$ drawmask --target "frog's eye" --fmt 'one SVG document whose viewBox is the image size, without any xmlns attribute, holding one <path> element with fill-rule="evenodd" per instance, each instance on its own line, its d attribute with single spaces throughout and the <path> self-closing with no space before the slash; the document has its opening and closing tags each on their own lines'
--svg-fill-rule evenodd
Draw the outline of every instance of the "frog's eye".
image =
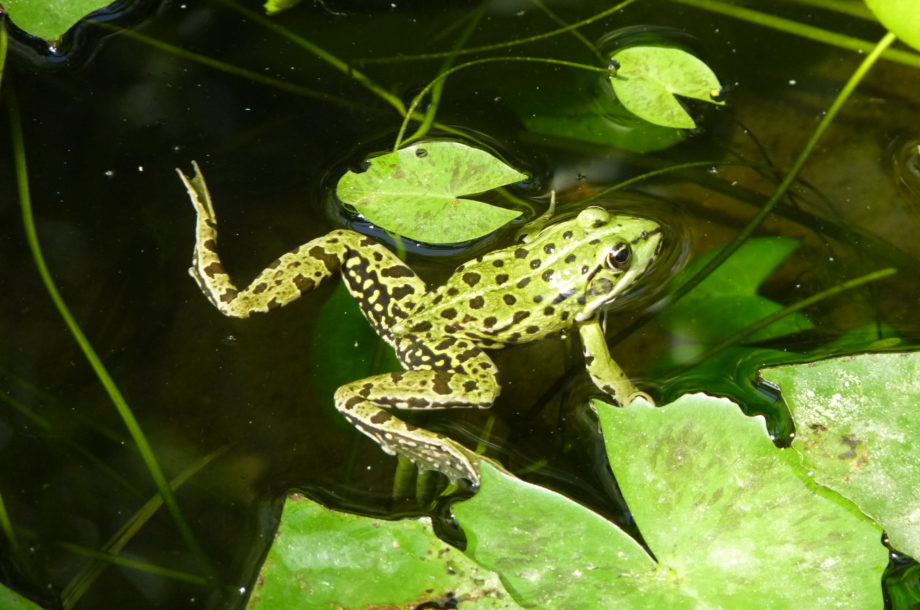
<svg viewBox="0 0 920 610">
<path fill-rule="evenodd" d="M 620 242 L 613 247 L 608 253 L 606 259 L 607 266 L 611 269 L 624 270 L 628 267 L 632 257 L 629 245 L 625 242 Z"/>
</svg>

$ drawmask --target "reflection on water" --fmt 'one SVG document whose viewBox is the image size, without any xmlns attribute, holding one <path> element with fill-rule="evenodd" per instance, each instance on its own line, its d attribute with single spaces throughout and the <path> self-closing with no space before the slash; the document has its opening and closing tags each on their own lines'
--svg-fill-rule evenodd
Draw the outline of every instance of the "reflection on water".
<svg viewBox="0 0 920 610">
<path fill-rule="evenodd" d="M 334 288 L 324 286 L 290 307 L 248 320 L 229 320 L 214 312 L 188 275 L 194 215 L 173 169 L 200 161 L 220 210 L 223 259 L 243 284 L 275 257 L 336 226 L 361 223 L 329 210 L 330 192 L 342 171 L 392 143 L 402 118 L 380 98 L 295 44 L 219 5 L 165 3 L 137 30 L 144 35 L 313 92 L 302 95 L 218 70 L 124 36 L 87 36 L 83 60 L 49 69 L 22 45 L 14 48 L 14 67 L 3 76 L 20 97 L 38 232 L 55 281 L 144 428 L 170 477 L 217 449 L 228 449 L 179 490 L 179 502 L 212 561 L 219 582 L 247 588 L 273 532 L 279 500 L 289 488 L 307 489 L 329 504 L 373 514 L 444 513 L 411 496 L 392 498 L 393 459 L 345 425 L 333 408 L 313 346 L 343 330 L 321 314 Z M 653 215 L 674 226 L 688 260 L 730 241 L 766 200 L 861 56 L 669 2 L 648 0 L 582 29 L 583 39 L 565 34 L 501 52 L 598 64 L 595 45 L 613 32 L 684 32 L 726 85 L 726 108 L 690 107 L 701 127 L 670 141 L 607 138 L 611 115 L 599 111 L 597 74 L 541 64 L 495 62 L 461 70 L 449 78 L 438 107 L 436 135 L 480 134 L 534 178 L 515 192 L 540 210 L 552 187 L 566 210 L 622 180 L 683 163 L 708 162 L 634 183 L 623 200 L 616 192 L 603 195 L 604 205 L 654 206 Z M 30 554 L 2 560 L 2 579 L 50 601 L 89 560 L 59 546 L 62 541 L 98 549 L 155 493 L 150 478 L 107 397 L 58 317 L 38 279 L 21 228 L 9 154 L 0 153 L 0 283 L 7 298 L 0 300 L 0 385 L 6 398 L 0 408 L 0 492 Z M 883 324 L 910 347 L 918 335 L 918 163 L 916 121 L 920 98 L 911 68 L 882 61 L 848 102 L 785 203 L 778 208 L 761 232 L 795 237 L 800 245 L 759 288 L 760 295 L 786 305 L 878 268 L 897 267 L 898 275 L 806 310 L 813 329 L 769 341 L 774 353 L 809 353 L 851 329 Z M 576 339 L 561 338 L 496 353 L 504 384 L 488 446 L 512 472 L 545 460 L 549 468 L 530 475 L 630 527 L 622 501 L 598 490 L 611 489 L 592 418 L 582 405 L 591 392 Z M 418 3 L 349 6 L 305 4 L 274 19 L 341 58 L 406 102 L 439 72 L 443 57 L 423 62 L 373 62 L 378 58 L 450 49 L 454 39 L 444 28 L 475 18 L 475 3 Z M 654 318 L 669 273 L 660 273 L 634 299 L 607 315 L 614 356 L 651 392 L 709 390 L 742 395 L 761 362 L 746 351 L 727 366 L 720 378 L 674 375 L 660 360 L 676 341 Z M 83 597 L 84 607 L 233 607 L 241 597 L 125 568 L 108 567 Z M 189 554 L 167 515 L 160 510 L 126 549 L 126 554 L 200 575 L 205 569 Z M 559 27 L 530 3 L 512 11 L 486 6 L 467 46 L 480 46 Z M 459 260 L 504 243 L 510 231 L 461 252 L 410 247 L 410 263 L 428 281 L 439 281 Z M 486 422 L 484 413 L 440 413 L 417 420 L 473 445 Z M 586 1 L 546 3 L 570 24 L 608 6 Z M 781 437 L 790 431 L 774 395 L 763 391 L 754 411 L 765 413 Z M 881 35 L 873 25 L 829 15 L 825 24 L 870 39 Z M 348 334 L 352 360 L 380 361 L 375 342 Z"/>
</svg>

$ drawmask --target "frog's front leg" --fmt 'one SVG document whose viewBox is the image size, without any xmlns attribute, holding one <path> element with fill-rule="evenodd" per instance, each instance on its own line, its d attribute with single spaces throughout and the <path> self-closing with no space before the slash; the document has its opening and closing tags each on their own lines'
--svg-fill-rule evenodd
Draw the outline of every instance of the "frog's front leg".
<svg viewBox="0 0 920 610">
<path fill-rule="evenodd" d="M 600 322 L 596 317 L 579 324 L 579 330 L 587 369 L 595 385 L 604 392 L 612 396 L 618 405 L 625 407 L 636 397 L 643 397 L 650 403 L 654 404 L 649 395 L 637 389 L 622 369 L 611 357 Z"/>
<path fill-rule="evenodd" d="M 447 370 L 417 369 L 380 375 L 340 386 L 335 395 L 335 406 L 356 428 L 379 444 L 387 453 L 403 455 L 422 469 L 439 471 L 454 481 L 463 477 L 476 486 L 479 481 L 478 472 L 473 464 L 475 453 L 447 437 L 407 423 L 386 410 L 387 408 L 410 409 L 489 408 L 498 396 L 499 388 L 494 365 L 485 353 L 465 340 L 447 338 L 441 340 L 457 348 L 436 354 Z M 416 342 L 406 346 L 397 344 L 397 351 L 405 364 L 431 350 L 427 342 Z M 432 366 L 418 362 L 421 367 Z"/>
</svg>

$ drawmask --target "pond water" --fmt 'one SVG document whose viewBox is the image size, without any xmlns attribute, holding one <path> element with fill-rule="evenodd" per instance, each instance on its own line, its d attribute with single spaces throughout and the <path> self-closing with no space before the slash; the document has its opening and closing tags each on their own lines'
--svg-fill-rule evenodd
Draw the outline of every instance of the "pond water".
<svg viewBox="0 0 920 610">
<path fill-rule="evenodd" d="M 15 91 L 21 112 L 37 231 L 52 275 L 72 312 L 133 410 L 168 477 L 201 467 L 177 492 L 179 504 L 209 558 L 218 586 L 208 587 L 125 567 L 106 568 L 85 592 L 77 607 L 240 607 L 271 539 L 284 493 L 296 488 L 331 506 L 376 515 L 446 514 L 446 505 L 392 490 L 396 461 L 347 425 L 331 405 L 334 387 L 387 359 L 332 283 L 285 308 L 246 320 L 225 319 L 208 303 L 188 274 L 193 242 L 193 210 L 174 171 L 200 162 L 218 209 L 225 266 L 243 285 L 277 256 L 337 226 L 382 235 L 336 207 L 333 190 L 340 174 L 393 145 L 402 118 L 382 97 L 296 43 L 221 1 L 137 6 L 124 24 L 173 50 L 87 24 L 54 58 L 18 37 L 2 85 Z M 613 355 L 659 403 L 691 390 L 746 398 L 748 413 L 764 413 L 779 442 L 788 442 L 792 424 L 768 387 L 750 391 L 760 351 L 727 360 L 718 376 L 677 371 L 672 355 L 683 339 L 658 319 L 656 304 L 678 266 L 733 239 L 764 204 L 864 55 L 696 8 L 688 1 L 641 0 L 570 33 L 452 59 L 454 64 L 479 57 L 545 57 L 600 66 L 596 53 L 640 41 L 668 41 L 697 53 L 720 75 L 726 107 L 689 104 L 700 127 L 668 145 L 673 133 L 638 134 L 615 125 L 623 113 L 608 96 L 609 85 L 594 72 L 535 62 L 493 62 L 462 69 L 447 80 L 431 135 L 485 142 L 532 178 L 510 190 L 531 204 L 526 219 L 543 211 L 553 189 L 565 210 L 623 180 L 683 163 L 706 163 L 642 180 L 598 199 L 603 205 L 645 210 L 669 225 L 671 256 L 635 295 L 606 316 Z M 88 559 L 66 544 L 97 550 L 157 491 L 113 404 L 53 306 L 38 276 L 23 232 L 5 117 L 0 150 L 0 287 L 0 392 L 0 492 L 29 553 L 0 558 L 0 580 L 53 607 Z M 878 269 L 894 268 L 897 275 L 830 298 L 804 311 L 809 328 L 757 344 L 804 359 L 823 354 L 827 343 L 855 329 L 869 329 L 856 349 L 911 348 L 920 336 L 920 242 L 915 238 L 920 200 L 917 66 L 882 59 L 870 72 L 827 132 L 791 192 L 755 235 L 794 237 L 799 245 L 757 290 L 784 306 Z M 271 20 L 359 70 L 388 94 L 407 102 L 446 66 L 443 55 L 419 61 L 414 55 L 499 44 L 553 30 L 610 9 L 607 1 L 527 2 L 341 2 L 316 0 Z M 600 490 L 614 488 L 587 399 L 596 393 L 584 370 L 577 339 L 565 337 L 497 352 L 503 394 L 492 410 L 489 452 L 512 471 L 570 496 L 630 528 L 623 500 Z M 132 539 L 123 557 L 197 574 L 207 571 L 184 544 L 167 512 L 161 509 Z M 437 248 L 407 244 L 409 262 L 428 282 L 442 280 L 460 260 L 511 241 L 511 229 L 477 243 Z M 870 19 L 770 2 L 754 3 L 787 18 L 874 42 L 885 32 Z M 437 413 L 416 420 L 474 446 L 488 420 L 484 413 Z M 204 56 L 250 72 L 240 75 L 194 60 Z"/>
</svg>

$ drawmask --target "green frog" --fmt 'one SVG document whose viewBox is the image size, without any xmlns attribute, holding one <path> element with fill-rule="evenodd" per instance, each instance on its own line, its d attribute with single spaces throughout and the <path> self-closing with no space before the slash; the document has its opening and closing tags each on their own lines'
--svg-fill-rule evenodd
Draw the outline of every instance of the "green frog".
<svg viewBox="0 0 920 610">
<path fill-rule="evenodd" d="M 640 394 L 609 354 L 599 319 L 601 309 L 629 289 L 652 265 L 662 250 L 662 228 L 653 220 L 625 214 L 613 214 L 600 207 L 586 207 L 577 216 L 530 232 L 516 245 L 493 251 L 460 265 L 443 285 L 430 289 L 401 259 L 373 238 L 341 228 L 306 243 L 276 259 L 244 289 L 238 289 L 224 269 L 217 251 L 216 217 L 209 193 L 196 163 L 191 179 L 177 169 L 197 212 L 196 239 L 190 272 L 206 296 L 223 315 L 241 318 L 285 306 L 338 272 L 376 333 L 392 346 L 405 370 L 375 376 L 345 384 L 335 392 L 334 403 L 343 416 L 390 454 L 402 454 L 421 468 L 438 470 L 454 481 L 462 478 L 478 485 L 477 455 L 455 441 L 401 420 L 390 409 L 490 408 L 500 392 L 497 368 L 486 351 L 539 340 L 552 333 L 577 327 L 582 341 L 587 370 L 596 385 L 622 406 Z"/>
</svg>

